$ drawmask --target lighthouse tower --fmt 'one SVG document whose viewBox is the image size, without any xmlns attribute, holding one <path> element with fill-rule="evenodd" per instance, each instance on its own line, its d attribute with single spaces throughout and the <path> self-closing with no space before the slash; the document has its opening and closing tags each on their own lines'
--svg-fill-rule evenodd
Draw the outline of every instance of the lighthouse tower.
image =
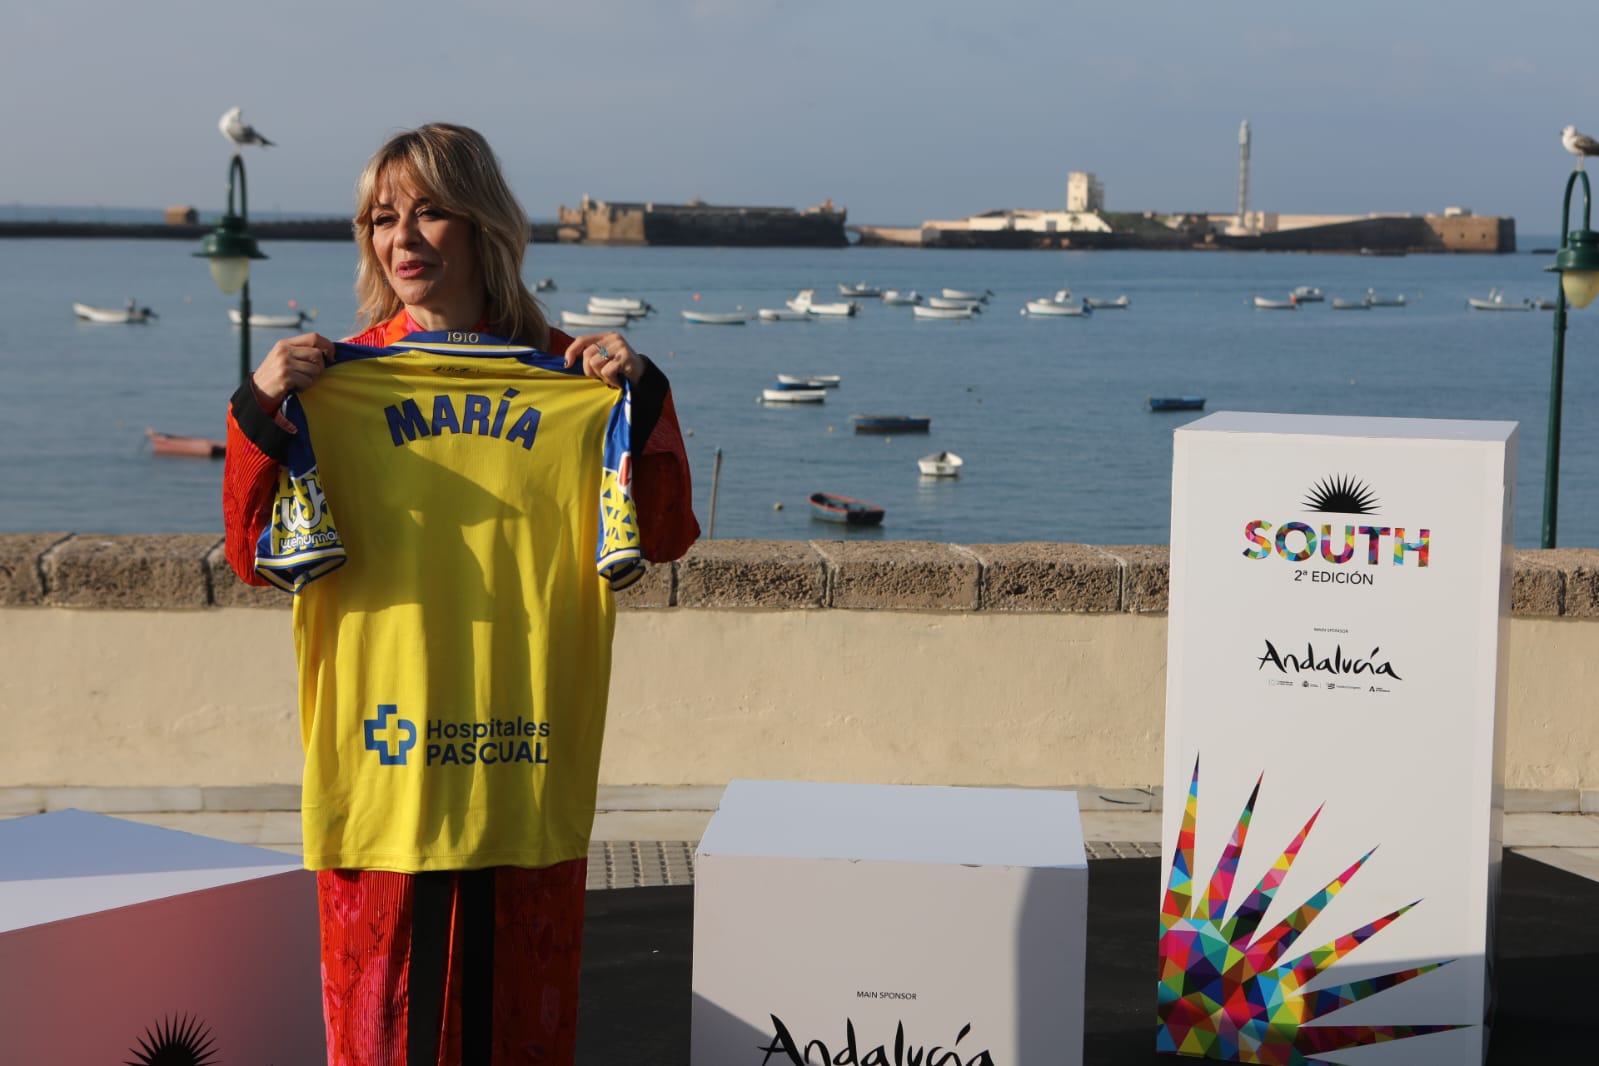
<svg viewBox="0 0 1599 1066">
<path fill-rule="evenodd" d="M 1243 230 L 1247 228 L 1246 214 L 1247 210 L 1250 149 L 1251 137 L 1249 123 L 1246 118 L 1241 124 L 1239 131 L 1239 169 L 1237 215 L 1237 228 Z"/>
</svg>

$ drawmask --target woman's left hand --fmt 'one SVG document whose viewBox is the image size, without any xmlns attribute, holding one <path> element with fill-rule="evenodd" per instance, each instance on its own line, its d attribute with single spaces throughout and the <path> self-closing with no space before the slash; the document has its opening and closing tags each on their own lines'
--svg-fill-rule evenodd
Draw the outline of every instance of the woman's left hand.
<svg viewBox="0 0 1599 1066">
<path fill-rule="evenodd" d="M 623 377 L 636 386 L 643 376 L 645 368 L 644 358 L 634 351 L 618 332 L 577 336 L 565 352 L 565 365 L 570 368 L 581 358 L 585 375 L 597 378 L 613 388 L 620 388 Z"/>
</svg>

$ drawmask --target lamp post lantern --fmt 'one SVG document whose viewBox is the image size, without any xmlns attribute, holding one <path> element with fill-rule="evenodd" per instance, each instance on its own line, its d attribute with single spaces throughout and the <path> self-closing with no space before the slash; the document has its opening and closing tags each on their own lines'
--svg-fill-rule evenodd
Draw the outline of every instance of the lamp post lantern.
<svg viewBox="0 0 1599 1066">
<path fill-rule="evenodd" d="M 241 154 L 234 153 L 229 170 L 227 211 L 219 221 L 215 230 L 203 239 L 201 250 L 192 254 L 209 260 L 213 280 L 224 294 L 240 293 L 240 385 L 248 380 L 250 372 L 250 323 L 251 312 L 248 277 L 251 260 L 269 258 L 259 250 L 256 239 L 248 232 L 246 179 Z M 239 211 L 234 210 L 235 180 L 239 195 Z"/>
<path fill-rule="evenodd" d="M 1560 274 L 1554 317 L 1554 344 L 1547 446 L 1541 547 L 1547 549 L 1556 547 L 1564 349 L 1568 302 L 1579 309 L 1587 307 L 1599 293 L 1599 234 L 1592 230 L 1590 220 L 1591 193 L 1587 174 L 1580 167 L 1571 174 L 1566 185 L 1561 225 L 1562 245 L 1554 264 L 1544 269 Z M 1582 185 L 1582 229 L 1570 229 L 1570 211 L 1572 194 L 1579 177 Z"/>
</svg>

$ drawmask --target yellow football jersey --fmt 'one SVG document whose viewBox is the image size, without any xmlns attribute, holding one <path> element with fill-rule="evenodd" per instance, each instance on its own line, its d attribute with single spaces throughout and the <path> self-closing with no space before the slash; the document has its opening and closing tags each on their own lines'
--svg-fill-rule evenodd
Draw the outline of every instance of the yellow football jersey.
<svg viewBox="0 0 1599 1066">
<path fill-rule="evenodd" d="M 282 472 L 273 517 L 257 548 L 257 572 L 297 594 L 293 613 L 300 681 L 299 702 L 306 759 L 303 792 L 304 853 L 307 867 L 415 871 L 507 865 L 538 867 L 587 855 L 609 684 L 614 614 L 613 592 L 643 573 L 630 483 L 629 395 L 563 367 L 561 358 L 474 334 L 413 334 L 392 348 L 336 347 L 336 360 L 310 389 L 284 406 L 297 431 Z"/>
</svg>

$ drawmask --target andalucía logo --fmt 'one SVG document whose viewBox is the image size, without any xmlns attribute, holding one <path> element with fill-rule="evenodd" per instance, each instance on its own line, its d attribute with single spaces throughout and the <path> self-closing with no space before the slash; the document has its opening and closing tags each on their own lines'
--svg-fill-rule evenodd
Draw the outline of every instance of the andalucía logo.
<svg viewBox="0 0 1599 1066">
<path fill-rule="evenodd" d="M 366 749 L 378 752 L 380 764 L 406 766 L 407 754 L 417 744 L 417 728 L 414 723 L 398 716 L 397 706 L 393 704 L 380 704 L 377 708 L 377 717 L 363 720 Z"/>
<path fill-rule="evenodd" d="M 1295 519 L 1278 524 L 1265 519 L 1252 519 L 1245 524 L 1244 533 L 1247 544 L 1242 553 L 1247 558 L 1258 561 L 1275 555 L 1290 563 L 1301 563 L 1318 554 L 1328 563 L 1340 565 L 1355 559 L 1357 546 L 1363 545 L 1365 565 L 1378 566 L 1386 550 L 1394 566 L 1404 566 L 1409 558 L 1418 568 L 1428 567 L 1431 532 L 1430 528 L 1381 525 L 1374 523 L 1345 523 L 1337 533 L 1332 522 L 1316 524 Z M 1371 488 L 1348 474 L 1326 477 L 1312 486 L 1302 503 L 1307 511 L 1325 514 L 1369 516 L 1379 514 L 1379 501 Z"/>
<path fill-rule="evenodd" d="M 755 1049 L 765 1053 L 760 1066 L 767 1066 L 778 1055 L 777 1062 L 800 1066 L 811 1064 L 838 1066 L 996 1066 L 990 1050 L 984 1049 L 963 1057 L 967 1052 L 955 1049 L 972 1029 L 970 1022 L 963 1026 L 950 1047 L 915 1045 L 907 1042 L 902 1021 L 897 1024 L 892 1049 L 880 1043 L 862 1052 L 852 1020 L 846 1017 L 844 1040 L 836 1052 L 820 1039 L 813 1039 L 801 1045 L 777 1016 L 772 1014 L 774 1034 L 769 1044 Z M 811 1058 L 813 1051 L 820 1056 L 816 1059 Z"/>
<path fill-rule="evenodd" d="M 1338 675 L 1379 675 L 1398 680 L 1403 680 L 1396 672 L 1390 660 L 1379 659 L 1380 647 L 1374 647 L 1366 657 L 1349 656 L 1344 653 L 1340 644 L 1336 644 L 1332 653 L 1318 652 L 1313 643 L 1307 640 L 1302 657 L 1291 651 L 1281 652 L 1266 638 L 1264 652 L 1258 659 L 1258 670 L 1263 670 L 1269 663 L 1282 673 L 1317 672 Z"/>
</svg>

